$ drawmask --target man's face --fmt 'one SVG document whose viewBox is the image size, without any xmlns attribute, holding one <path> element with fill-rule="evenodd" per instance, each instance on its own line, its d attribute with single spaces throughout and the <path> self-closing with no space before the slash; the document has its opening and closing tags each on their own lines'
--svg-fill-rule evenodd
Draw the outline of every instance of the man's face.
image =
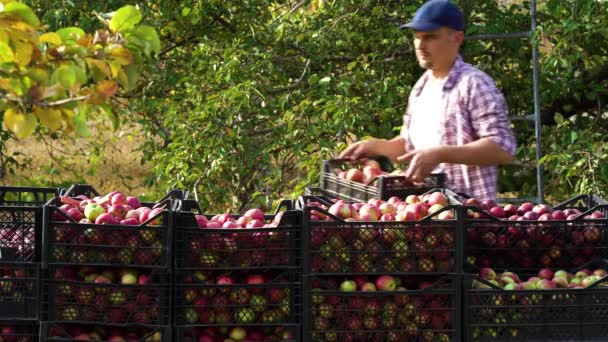
<svg viewBox="0 0 608 342">
<path fill-rule="evenodd" d="M 458 36 L 459 32 L 454 31 L 447 28 L 443 27 L 436 30 L 427 32 L 420 31 L 416 31 L 414 37 L 414 41 L 416 52 L 416 56 L 420 66 L 425 69 L 442 69 L 450 66 L 458 52 L 461 41 Z"/>
</svg>

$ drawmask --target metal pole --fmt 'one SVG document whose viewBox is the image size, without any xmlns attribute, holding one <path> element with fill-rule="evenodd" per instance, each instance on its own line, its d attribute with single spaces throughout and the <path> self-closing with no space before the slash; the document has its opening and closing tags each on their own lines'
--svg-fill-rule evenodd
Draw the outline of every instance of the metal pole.
<svg viewBox="0 0 608 342">
<path fill-rule="evenodd" d="M 538 164 L 542 157 L 541 140 L 541 122 L 540 107 L 539 84 L 538 55 L 538 50 L 537 45 L 534 39 L 531 39 L 532 49 L 533 75 L 533 87 L 535 124 L 536 146 L 537 178 L 537 190 L 538 202 L 540 203 L 544 202 L 543 173 L 543 166 Z M 536 29 L 536 14 L 537 7 L 536 0 L 531 0 L 531 33 L 534 34 Z"/>
</svg>

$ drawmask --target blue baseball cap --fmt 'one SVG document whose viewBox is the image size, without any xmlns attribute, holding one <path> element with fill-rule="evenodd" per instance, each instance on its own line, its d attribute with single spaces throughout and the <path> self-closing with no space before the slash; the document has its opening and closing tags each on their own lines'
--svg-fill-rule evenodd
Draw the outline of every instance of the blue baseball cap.
<svg viewBox="0 0 608 342">
<path fill-rule="evenodd" d="M 413 18 L 410 22 L 403 25 L 399 28 L 404 29 L 409 28 L 418 31 L 422 31 L 426 32 L 435 30 L 441 27 L 447 27 L 459 31 L 464 31 L 464 17 L 462 11 L 454 4 L 446 0 L 430 0 L 421 6 L 416 12 Z"/>
</svg>

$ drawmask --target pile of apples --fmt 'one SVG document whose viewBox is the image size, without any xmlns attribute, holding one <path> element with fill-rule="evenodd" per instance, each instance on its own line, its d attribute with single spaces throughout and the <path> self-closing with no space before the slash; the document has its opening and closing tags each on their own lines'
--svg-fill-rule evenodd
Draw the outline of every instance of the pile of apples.
<svg viewBox="0 0 608 342">
<path fill-rule="evenodd" d="M 291 240 L 301 227 L 294 226 L 291 231 L 285 226 L 278 230 L 284 212 L 280 212 L 273 216 L 266 216 L 261 209 L 251 209 L 239 216 L 234 216 L 229 213 L 224 213 L 208 218 L 203 215 L 195 215 L 198 230 L 184 230 L 184 240 L 187 244 L 186 248 L 178 253 L 183 253 L 187 265 L 210 268 L 233 267 L 249 268 L 254 267 L 277 267 L 290 266 Z"/>
<path fill-rule="evenodd" d="M 260 323 L 265 324 L 279 324 L 288 322 L 292 309 L 292 302 L 290 296 L 290 289 L 286 279 L 280 276 L 268 274 L 245 272 L 234 272 L 227 274 L 212 272 L 195 271 L 192 275 L 185 277 L 179 288 L 179 300 L 184 304 L 179 306 L 181 311 L 177 313 L 186 324 L 232 324 L 247 325 Z"/>
<path fill-rule="evenodd" d="M 121 192 L 117 191 L 113 191 L 103 196 L 97 196 L 91 199 L 84 195 L 73 197 L 61 196 L 60 201 L 62 204 L 58 209 L 63 213 L 53 212 L 53 221 L 64 222 L 71 220 L 80 223 L 109 224 L 118 225 L 138 225 L 144 223 L 153 218 L 149 223 L 152 225 L 162 225 L 162 217 L 156 217 L 166 209 L 162 207 L 154 208 L 149 208 L 141 205 L 141 201 L 136 196 L 127 196 Z"/>
<path fill-rule="evenodd" d="M 598 219 L 605 219 L 605 215 L 597 211 L 583 217 L 577 208 L 558 210 L 546 204 L 523 203 L 518 207 L 511 204 L 500 206 L 492 201 L 478 201 L 469 198 L 464 204 L 480 208 L 483 212 L 468 210 L 466 223 L 465 252 L 467 262 L 481 267 L 518 268 L 532 269 L 537 268 L 575 268 L 590 260 L 606 256 L 601 254 L 605 223 L 598 222 Z M 483 221 L 484 215 L 492 215 L 502 221 Z"/>
<path fill-rule="evenodd" d="M 84 325 L 58 324 L 50 327 L 48 332 L 49 340 L 62 340 L 66 339 L 74 341 L 97 341 L 120 342 L 162 342 L 162 332 L 154 329 L 139 327 L 126 328 L 118 327 L 112 327 L 97 325 Z"/>
<path fill-rule="evenodd" d="M 12 266 L 4 266 L 0 265 L 0 306 L 5 302 L 9 302 L 13 303 L 18 302 L 23 302 L 27 298 L 32 296 L 34 282 L 33 278 L 32 269 L 16 268 Z"/>
<path fill-rule="evenodd" d="M 314 200 L 307 203 L 310 225 L 309 230 L 310 238 L 311 272 L 447 272 L 452 271 L 454 266 L 455 234 L 454 213 L 452 209 L 444 209 L 449 203 L 448 197 L 440 191 L 421 196 L 411 195 L 403 201 L 394 196 L 386 201 L 372 199 L 365 203 L 349 203 L 339 200 L 329 206 Z M 432 215 L 433 220 L 419 221 L 428 215 Z"/>
<path fill-rule="evenodd" d="M 229 328 L 225 327 L 200 327 L 194 328 L 189 331 L 185 332 L 180 340 L 186 342 L 236 342 L 241 341 L 245 342 L 266 341 L 296 341 L 294 331 L 288 327 L 284 326 L 247 327 L 238 326 Z"/>
<path fill-rule="evenodd" d="M 0 341 L 15 342 L 33 342 L 33 336 L 37 335 L 37 332 L 34 331 L 34 327 L 29 325 L 13 325 L 5 323 L 0 323 Z"/>
<path fill-rule="evenodd" d="M 52 311 L 51 315 L 57 320 L 70 321 L 77 321 L 103 322 L 119 324 L 127 323 L 146 324 L 157 324 L 160 318 L 167 315 L 160 310 L 168 310 L 168 307 L 162 307 L 163 297 L 167 296 L 165 287 L 169 284 L 159 284 L 155 276 L 149 272 L 145 272 L 132 269 L 115 270 L 89 267 L 63 268 L 55 270 L 54 278 L 48 285 L 53 296 L 49 296 L 49 307 Z"/>
<path fill-rule="evenodd" d="M 558 270 L 554 272 L 550 269 L 546 268 L 539 270 L 538 274 L 525 281 L 515 273 L 506 271 L 502 273 L 498 274 L 491 268 L 482 268 L 479 273 L 478 277 L 499 288 L 506 290 L 550 290 L 559 288 L 582 289 L 590 286 L 607 276 L 608 272 L 602 268 L 598 268 L 592 271 L 586 267 L 573 274 L 563 270 Z M 478 281 L 473 281 L 473 288 L 478 289 L 490 289 L 490 286 Z M 606 283 L 599 283 L 598 286 L 607 286 Z"/>
<path fill-rule="evenodd" d="M 355 276 L 344 279 L 334 278 L 312 281 L 312 331 L 313 341 L 451 341 L 451 336 L 444 331 L 452 329 L 452 315 L 454 310 L 453 295 L 435 293 L 431 290 L 423 291 L 410 291 L 413 290 L 424 290 L 432 286 L 433 290 L 451 288 L 449 283 L 414 280 L 406 277 L 402 278 L 389 275 L 379 276 Z M 340 291 L 340 295 L 333 292 Z"/>
<path fill-rule="evenodd" d="M 340 179 L 344 179 L 359 183 L 368 184 L 374 179 L 379 176 L 385 176 L 390 174 L 381 169 L 380 164 L 375 160 L 365 160 L 360 167 L 352 167 L 346 170 L 336 169 L 336 174 Z"/>
<path fill-rule="evenodd" d="M 123 193 L 114 191 L 107 194 L 90 199 L 83 195 L 72 198 L 63 196 L 60 200 L 62 204 L 52 215 L 52 225 L 49 256 L 51 262 L 90 263 L 110 263 L 130 265 L 158 265 L 164 250 L 162 232 L 163 216 L 164 208 L 150 208 L 143 206 L 137 197 L 124 195 Z M 106 225 L 119 225 L 125 228 L 106 227 Z M 79 224 L 66 224 L 73 221 Z"/>
<path fill-rule="evenodd" d="M 28 262 L 32 262 L 34 257 L 35 236 L 34 223 L 21 222 L 20 224 L 3 224 L 0 230 L 0 247 L 3 253 L 7 253 L 10 248 L 15 255 L 15 261 Z M 7 260 L 8 256 L 4 255 L 3 259 Z"/>
</svg>

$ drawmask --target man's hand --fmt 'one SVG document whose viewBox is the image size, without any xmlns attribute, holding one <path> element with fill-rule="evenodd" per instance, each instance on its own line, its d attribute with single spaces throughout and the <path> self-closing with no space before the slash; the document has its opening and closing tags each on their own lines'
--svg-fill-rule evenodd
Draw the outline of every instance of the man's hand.
<svg viewBox="0 0 608 342">
<path fill-rule="evenodd" d="M 339 158 L 358 160 L 363 158 L 372 156 L 383 155 L 394 161 L 399 156 L 405 154 L 405 146 L 404 137 L 398 136 L 390 140 L 372 138 L 372 139 L 357 142 L 348 146 L 339 156 Z"/>
<path fill-rule="evenodd" d="M 381 146 L 383 141 L 379 139 L 372 138 L 372 139 L 357 142 L 350 145 L 341 153 L 340 152 L 339 158 L 355 160 L 370 156 L 377 155 L 379 150 L 381 150 L 380 146 Z"/>
<path fill-rule="evenodd" d="M 431 173 L 441 161 L 439 156 L 440 150 L 439 148 L 430 148 L 426 149 L 420 149 L 409 152 L 397 158 L 398 162 L 410 163 L 405 173 L 405 177 L 414 182 L 423 182 Z"/>
</svg>

